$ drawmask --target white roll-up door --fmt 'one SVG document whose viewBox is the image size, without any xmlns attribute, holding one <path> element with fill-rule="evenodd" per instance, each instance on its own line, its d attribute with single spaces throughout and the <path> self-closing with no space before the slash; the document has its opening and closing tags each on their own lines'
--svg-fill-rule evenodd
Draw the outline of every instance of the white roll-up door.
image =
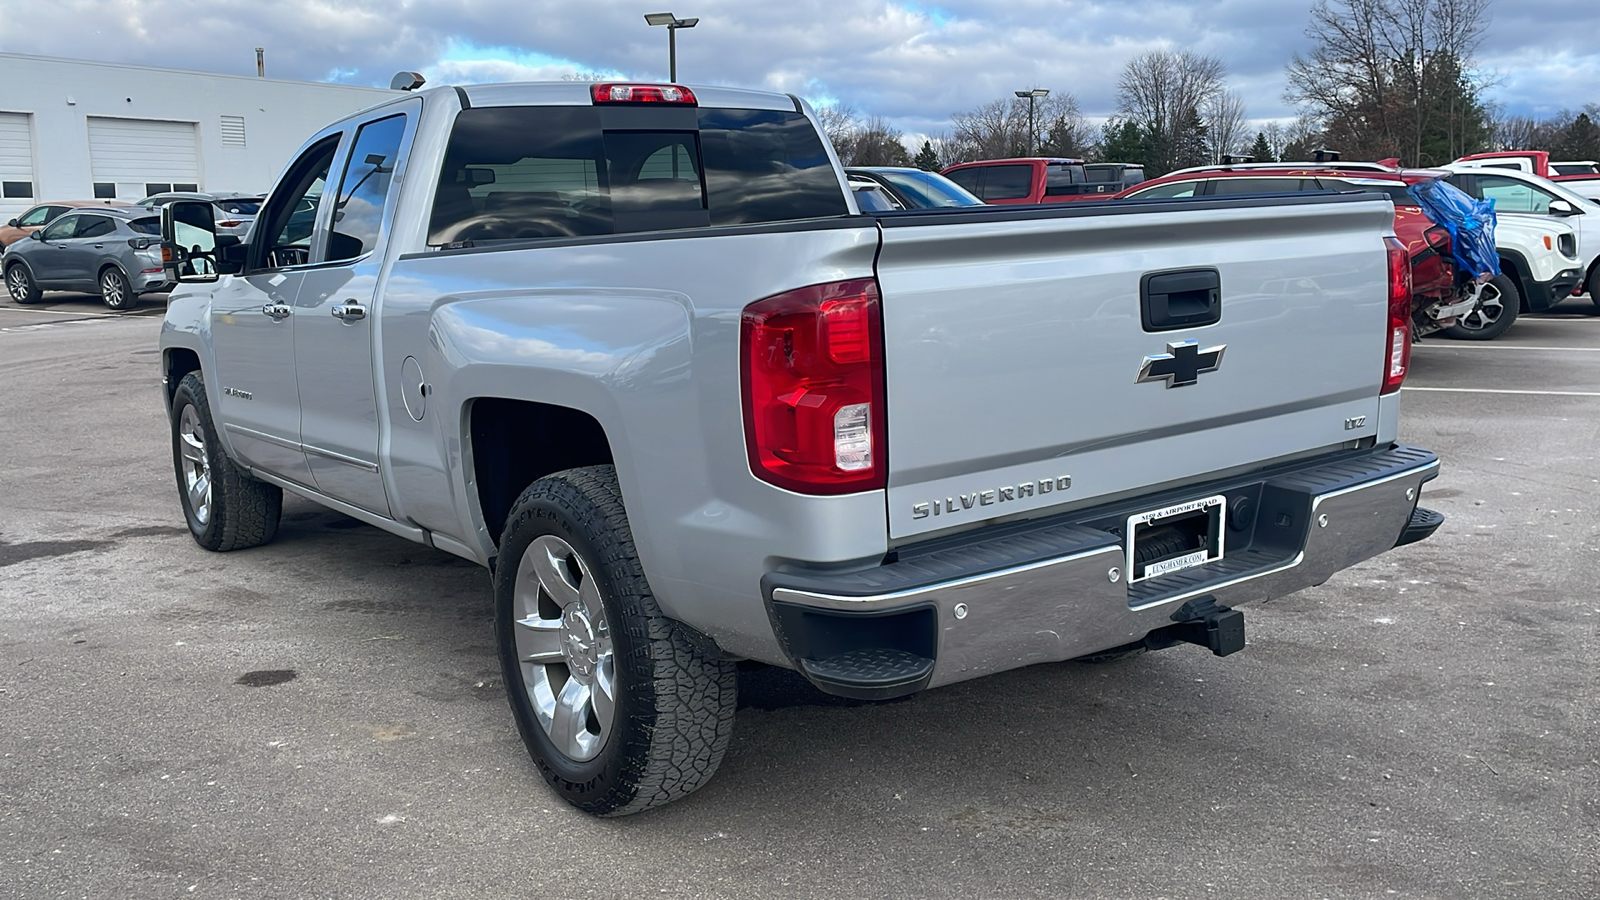
<svg viewBox="0 0 1600 900">
<path fill-rule="evenodd" d="M 26 114 L 0 112 L 0 222 L 4 222 L 36 203 L 30 116 Z"/>
<path fill-rule="evenodd" d="M 133 203 L 150 194 L 168 190 L 197 190 L 201 185 L 197 130 L 194 123 L 130 119 L 88 117 L 88 128 L 92 178 L 97 187 L 96 196 L 104 198 L 106 184 L 115 184 L 115 199 Z"/>
</svg>

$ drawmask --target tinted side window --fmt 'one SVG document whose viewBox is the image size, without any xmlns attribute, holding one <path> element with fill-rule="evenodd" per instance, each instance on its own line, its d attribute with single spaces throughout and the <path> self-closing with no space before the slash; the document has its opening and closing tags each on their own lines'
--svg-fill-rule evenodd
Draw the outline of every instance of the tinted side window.
<svg viewBox="0 0 1600 900">
<path fill-rule="evenodd" d="M 115 232 L 115 224 L 110 218 L 103 216 L 82 215 L 78 217 L 79 225 L 74 237 L 85 238 L 101 237 Z"/>
<path fill-rule="evenodd" d="M 998 165 L 984 167 L 986 176 L 979 196 L 986 200 L 1027 198 L 1031 192 L 1033 173 L 1033 167 L 1028 165 Z"/>
<path fill-rule="evenodd" d="M 353 259 L 371 251 L 376 244 L 383 219 L 390 187 L 406 125 L 406 116 L 397 115 L 362 125 L 358 131 L 342 179 L 326 251 L 327 261 Z"/>
<path fill-rule="evenodd" d="M 1165 199 L 1186 198 L 1195 196 L 1201 182 L 1196 180 L 1190 180 L 1158 185 L 1142 190 L 1131 196 L 1132 199 Z"/>
<path fill-rule="evenodd" d="M 1048 164 L 1046 168 L 1046 196 L 1056 195 L 1056 196 L 1077 194 L 1081 191 L 1077 186 L 1086 183 L 1086 173 L 1081 165 L 1070 165 Z"/>
<path fill-rule="evenodd" d="M 42 232 L 42 239 L 48 241 L 58 241 L 72 237 L 78 225 L 78 215 L 64 215 L 51 222 Z"/>
<path fill-rule="evenodd" d="M 1212 196 L 1256 194 L 1269 194 L 1293 192 L 1319 189 L 1316 181 L 1308 179 L 1286 178 L 1218 178 L 1212 180 Z"/>
<path fill-rule="evenodd" d="M 148 235 L 159 235 L 161 230 L 159 217 L 148 217 L 130 220 L 128 223 L 130 229 L 137 233 Z"/>
<path fill-rule="evenodd" d="M 946 176 L 964 189 L 981 197 L 979 187 L 984 167 L 971 167 L 952 171 Z"/>
</svg>

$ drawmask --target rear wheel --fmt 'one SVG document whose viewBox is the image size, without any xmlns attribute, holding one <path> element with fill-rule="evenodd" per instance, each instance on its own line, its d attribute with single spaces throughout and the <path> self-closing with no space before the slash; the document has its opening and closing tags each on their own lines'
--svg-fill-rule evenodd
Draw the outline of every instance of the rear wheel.
<svg viewBox="0 0 1600 900">
<path fill-rule="evenodd" d="M 113 266 L 106 269 L 100 274 L 99 285 L 103 301 L 107 307 L 113 310 L 122 311 L 134 308 L 138 302 L 137 294 L 133 290 L 127 276 L 119 269 Z"/>
<path fill-rule="evenodd" d="M 1457 323 L 1444 331 L 1446 336 L 1457 339 L 1484 341 L 1491 340 L 1501 335 L 1514 323 L 1521 306 L 1521 295 L 1515 284 L 1507 274 L 1500 274 L 1484 285 L 1479 297 L 1479 303 L 1473 310 L 1460 318 Z"/>
<path fill-rule="evenodd" d="M 19 262 L 12 265 L 6 272 L 6 283 L 9 294 L 17 304 L 31 304 L 39 301 L 41 297 L 41 292 L 25 265 Z"/>
<path fill-rule="evenodd" d="M 198 373 L 191 372 L 182 379 L 173 397 L 171 426 L 174 462 L 180 499 L 192 536 L 205 550 L 228 551 L 262 545 L 274 537 L 281 517 L 282 489 L 256 480 L 241 472 L 223 451 L 208 406 L 204 382 Z"/>
<path fill-rule="evenodd" d="M 1600 266 L 1596 266 L 1594 270 L 1590 272 L 1586 285 L 1586 290 L 1593 305 L 1594 305 L 1596 313 L 1600 313 Z"/>
<path fill-rule="evenodd" d="M 494 583 L 497 640 L 508 698 L 523 742 L 548 784 L 568 803 L 591 814 L 617 816 L 639 812 L 684 797 L 707 782 L 719 766 L 731 734 L 736 695 L 736 668 L 662 613 L 647 584 L 635 552 L 613 466 L 566 470 L 536 481 L 514 503 L 502 537 Z"/>
</svg>

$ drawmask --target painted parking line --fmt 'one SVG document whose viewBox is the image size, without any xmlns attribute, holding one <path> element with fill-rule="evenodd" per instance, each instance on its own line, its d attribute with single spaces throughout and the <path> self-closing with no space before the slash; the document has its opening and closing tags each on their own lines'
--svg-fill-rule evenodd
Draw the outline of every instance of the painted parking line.
<svg viewBox="0 0 1600 900">
<path fill-rule="evenodd" d="M 30 307 L 8 306 L 0 306 L 0 311 L 30 314 L 46 314 L 76 316 L 81 318 L 88 317 L 109 318 L 118 316 L 118 314 L 86 312 L 81 310 L 68 310 Z"/>
<path fill-rule="evenodd" d="M 1414 344 L 1413 349 L 1442 350 L 1509 350 L 1563 352 L 1591 352 L 1600 353 L 1600 348 L 1590 347 L 1572 347 L 1517 345 L 1497 345 L 1492 343 L 1452 345 L 1433 343 Z"/>
<path fill-rule="evenodd" d="M 1401 389 L 1408 392 L 1431 392 L 1485 394 L 1550 396 L 1585 397 L 1600 397 L 1600 392 L 1532 390 L 1437 387 L 1406 386 Z"/>
</svg>

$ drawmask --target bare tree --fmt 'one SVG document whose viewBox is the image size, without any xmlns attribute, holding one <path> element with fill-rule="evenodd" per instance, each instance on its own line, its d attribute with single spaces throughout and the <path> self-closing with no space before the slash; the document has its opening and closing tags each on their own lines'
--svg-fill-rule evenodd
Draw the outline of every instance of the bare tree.
<svg viewBox="0 0 1600 900">
<path fill-rule="evenodd" d="M 1196 126 L 1207 127 L 1200 111 L 1223 91 L 1224 66 L 1218 58 L 1185 51 L 1178 52 L 1161 50 L 1141 54 L 1126 65 L 1118 80 L 1118 112 L 1134 124 L 1149 138 L 1151 148 L 1146 170 L 1157 175 L 1182 166 L 1199 164 L 1192 147 L 1203 146 L 1203 135 L 1194 134 Z"/>
<path fill-rule="evenodd" d="M 1207 128 L 1207 136 L 1212 163 L 1220 163 L 1224 155 L 1238 153 L 1244 148 L 1249 136 L 1244 120 L 1245 105 L 1242 97 L 1237 91 L 1225 90 L 1216 93 L 1201 107 L 1200 112 Z"/>
<path fill-rule="evenodd" d="M 812 105 L 823 132 L 841 159 L 846 159 L 852 153 L 857 134 L 862 128 L 861 116 L 854 107 L 843 103 L 836 103 L 827 105 Z"/>
<path fill-rule="evenodd" d="M 1340 149 L 1375 158 L 1396 155 L 1419 165 L 1445 161 L 1433 157 L 1454 155 L 1485 139 L 1484 110 L 1478 98 L 1483 82 L 1469 74 L 1472 58 L 1487 29 L 1489 0 L 1316 0 L 1306 34 L 1315 42 L 1308 55 L 1296 54 L 1285 71 L 1290 85 L 1285 96 L 1318 117 L 1331 139 L 1347 144 Z"/>
<path fill-rule="evenodd" d="M 971 110 L 951 115 L 952 132 L 934 145 L 946 165 L 959 161 L 1027 156 L 1037 152 L 1053 156 L 1082 157 L 1092 140 L 1092 130 L 1083 116 L 1075 96 L 1068 92 L 1052 92 L 1048 97 L 1036 101 L 1030 119 L 1029 100 L 1015 97 L 995 100 Z"/>
<path fill-rule="evenodd" d="M 874 115 L 863 123 L 854 134 L 849 154 L 842 157 L 846 165 L 867 166 L 907 166 L 911 165 L 910 156 L 903 142 L 903 133 L 891 125 L 883 117 Z"/>
</svg>

